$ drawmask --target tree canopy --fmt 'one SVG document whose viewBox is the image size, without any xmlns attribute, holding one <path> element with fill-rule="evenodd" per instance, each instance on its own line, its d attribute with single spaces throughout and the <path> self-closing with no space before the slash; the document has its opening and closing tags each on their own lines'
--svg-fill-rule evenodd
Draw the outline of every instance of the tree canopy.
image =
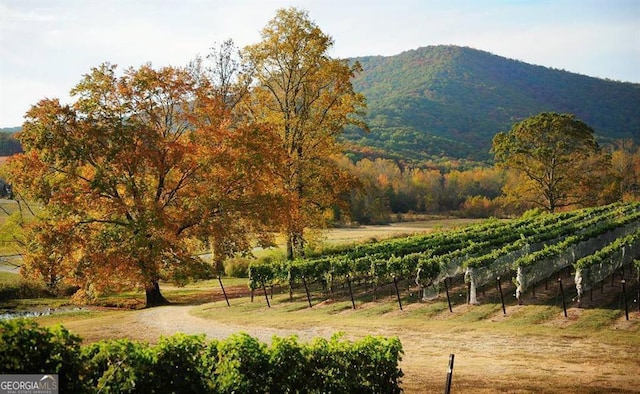
<svg viewBox="0 0 640 394">
<path fill-rule="evenodd" d="M 603 161 L 599 160 L 599 147 L 595 140 L 593 131 L 588 125 L 569 114 L 542 113 L 517 123 L 506 133 L 498 133 L 493 140 L 493 150 L 497 164 L 514 171 L 520 175 L 515 187 L 508 190 L 510 194 L 552 212 L 561 207 L 585 203 L 594 187 L 593 181 L 598 179 L 597 172 L 602 170 Z"/>
<path fill-rule="evenodd" d="M 187 69 L 169 67 L 155 69 L 148 65 L 126 71 L 118 77 L 116 65 L 104 64 L 91 70 L 71 92 L 77 100 L 70 105 L 63 105 L 56 99 L 44 99 L 29 110 L 20 136 L 25 152 L 10 160 L 9 182 L 44 206 L 44 211 L 26 230 L 25 268 L 28 273 L 46 277 L 50 283 L 64 281 L 81 287 L 80 294 L 88 296 L 123 285 L 142 287 L 146 290 L 148 306 L 164 303 L 158 284 L 161 279 L 171 279 L 180 283 L 192 278 L 210 274 L 210 267 L 193 254 L 208 244 L 218 258 L 249 248 L 249 232 L 260 232 L 270 212 L 277 212 L 268 161 L 277 159 L 277 152 L 271 152 L 275 136 L 269 129 L 256 123 L 232 124 L 225 104 L 216 99 L 208 80 L 194 77 Z"/>
<path fill-rule="evenodd" d="M 350 178 L 347 173 L 341 170 L 332 158 L 340 150 L 336 138 L 349 123 L 365 128 L 362 117 L 365 104 L 363 96 L 354 92 L 351 80 L 359 68 L 359 64 L 349 65 L 346 60 L 332 59 L 328 53 L 334 41 L 310 20 L 307 12 L 293 8 L 279 10 L 275 18 L 270 21 L 262 31 L 262 39 L 258 44 L 247 46 L 242 53 L 248 63 L 254 83 L 252 93 L 247 103 L 250 112 L 254 118 L 272 126 L 279 136 L 279 146 L 285 157 L 285 165 L 278 174 L 288 203 L 284 219 L 284 231 L 287 236 L 287 257 L 292 258 L 303 254 L 305 227 L 322 226 L 324 211 L 338 202 L 340 195 L 349 190 Z"/>
</svg>

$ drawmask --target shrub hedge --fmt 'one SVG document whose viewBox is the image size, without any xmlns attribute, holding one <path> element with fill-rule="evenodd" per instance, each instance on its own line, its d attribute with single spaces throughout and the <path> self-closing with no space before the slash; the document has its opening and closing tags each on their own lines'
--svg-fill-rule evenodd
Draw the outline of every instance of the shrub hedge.
<svg viewBox="0 0 640 394">
<path fill-rule="evenodd" d="M 298 342 L 297 337 L 274 337 L 269 346 L 244 333 L 235 334 L 224 340 L 206 340 L 204 335 L 177 334 L 170 337 L 162 337 L 156 345 L 126 339 L 106 340 L 83 346 L 80 338 L 60 326 L 51 328 L 43 327 L 28 319 L 0 321 L 0 373 L 54 373 L 59 375 L 61 393 L 351 393 L 400 393 L 402 370 L 398 367 L 403 351 L 399 339 L 369 336 L 356 341 L 343 340 L 342 334 L 336 334 L 329 340 L 318 338 L 307 344 Z"/>
</svg>

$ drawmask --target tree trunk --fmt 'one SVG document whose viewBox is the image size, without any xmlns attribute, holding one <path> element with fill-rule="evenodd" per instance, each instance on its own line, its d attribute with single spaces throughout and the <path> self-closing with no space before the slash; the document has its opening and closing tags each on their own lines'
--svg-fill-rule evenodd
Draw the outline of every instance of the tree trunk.
<svg viewBox="0 0 640 394">
<path fill-rule="evenodd" d="M 160 291 L 158 280 L 151 280 L 145 288 L 146 296 L 146 308 L 170 304 L 168 300 L 164 298 Z"/>
<path fill-rule="evenodd" d="M 295 259 L 304 257 L 304 239 L 302 231 L 290 230 L 287 235 L 286 252 L 286 257 L 289 262 Z"/>
<path fill-rule="evenodd" d="M 289 233 L 288 235 L 287 233 L 286 252 L 286 261 L 290 261 L 294 260 L 294 254 L 293 239 L 291 233 Z"/>
</svg>

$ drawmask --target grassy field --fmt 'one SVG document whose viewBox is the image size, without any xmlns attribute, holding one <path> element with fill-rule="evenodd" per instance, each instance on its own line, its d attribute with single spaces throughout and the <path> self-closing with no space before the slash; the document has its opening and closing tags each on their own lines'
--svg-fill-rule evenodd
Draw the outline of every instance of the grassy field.
<svg viewBox="0 0 640 394">
<path fill-rule="evenodd" d="M 105 338 L 128 338 L 154 342 L 161 336 L 181 332 L 192 334 L 203 333 L 212 338 L 224 338 L 235 332 L 244 331 L 268 342 L 272 335 L 296 335 L 305 342 L 317 336 L 328 337 L 337 332 L 344 332 L 347 338 L 359 338 L 370 334 L 400 337 L 405 354 L 400 365 L 404 372 L 403 387 L 407 393 L 443 392 L 449 355 L 455 354 L 453 392 L 484 393 L 504 392 L 521 393 L 562 393 L 638 392 L 640 365 L 637 353 L 640 346 L 640 314 L 632 296 L 628 300 L 633 309 L 627 321 L 620 308 L 621 302 L 619 281 L 607 283 L 584 308 L 577 308 L 567 291 L 568 317 L 564 317 L 561 300 L 554 284 L 540 285 L 535 294 L 525 299 L 525 305 L 518 305 L 512 295 L 513 287 L 510 283 L 503 284 L 506 306 L 504 315 L 497 290 L 489 288 L 479 292 L 480 305 L 466 305 L 465 285 L 460 281 L 454 282 L 450 291 L 453 311 L 449 311 L 444 293 L 429 301 L 420 301 L 415 288 L 406 282 L 401 283 L 401 311 L 391 284 L 379 289 L 377 301 L 372 303 L 371 289 L 360 283 L 354 283 L 355 310 L 346 289 L 341 287 L 333 294 L 323 293 L 319 286 L 311 286 L 311 308 L 303 289 L 297 288 L 291 301 L 287 289 L 268 289 L 266 299 L 262 289 L 250 297 L 246 279 L 223 278 L 223 283 L 230 299 L 228 307 L 217 280 L 199 282 L 181 288 L 163 284 L 163 293 L 173 304 L 165 307 L 142 309 L 144 295 L 139 291 L 106 296 L 95 307 L 76 307 L 63 300 L 22 300 L 13 306 L 19 308 L 49 305 L 61 312 L 37 318 L 42 324 L 52 325 L 61 323 L 89 343 Z M 347 243 L 374 238 L 381 239 L 393 235 L 437 230 L 462 225 L 458 220 L 445 220 L 426 223 L 395 224 L 391 226 L 336 230 L 327 234 L 322 243 Z M 0 284 L 17 280 L 15 274 L 0 272 Z M 628 277 L 628 295 L 637 293 L 637 280 Z"/>
</svg>

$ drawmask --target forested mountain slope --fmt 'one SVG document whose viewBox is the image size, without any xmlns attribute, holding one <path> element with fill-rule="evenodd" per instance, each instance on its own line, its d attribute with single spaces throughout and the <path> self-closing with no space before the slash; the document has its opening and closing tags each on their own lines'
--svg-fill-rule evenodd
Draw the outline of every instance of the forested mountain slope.
<svg viewBox="0 0 640 394">
<path fill-rule="evenodd" d="M 446 157 L 480 160 L 491 158 L 489 152 L 493 136 L 500 131 L 508 131 L 513 124 L 529 116 L 548 111 L 574 114 L 593 128 L 601 141 L 630 138 L 640 141 L 640 85 L 600 79 L 530 64 L 465 47 L 449 46 L 430 46 L 408 51 L 389 57 L 376 56 L 353 58 L 361 63 L 363 70 L 354 81 L 354 88 L 366 96 L 368 104 L 368 121 L 372 132 L 367 134 L 351 128 L 344 137 L 359 146 L 378 148 L 391 157 L 402 157 L 412 159 L 430 159 Z"/>
</svg>

